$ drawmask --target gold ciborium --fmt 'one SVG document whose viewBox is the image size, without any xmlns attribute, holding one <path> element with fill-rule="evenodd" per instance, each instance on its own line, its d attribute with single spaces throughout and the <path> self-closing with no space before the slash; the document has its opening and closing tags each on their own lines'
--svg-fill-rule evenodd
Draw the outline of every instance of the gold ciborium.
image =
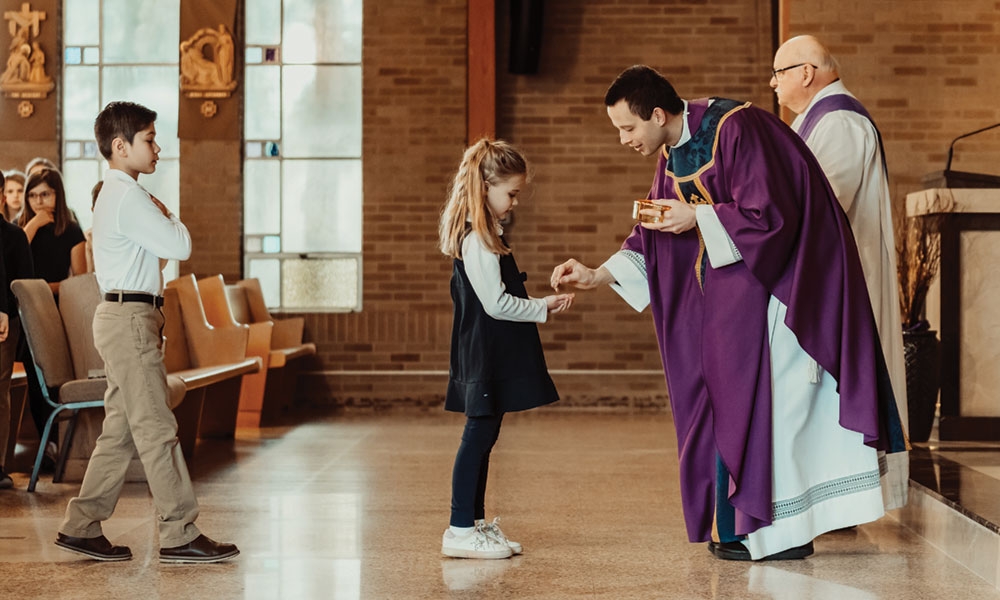
<svg viewBox="0 0 1000 600">
<path fill-rule="evenodd" d="M 646 199 L 634 200 L 632 217 L 640 222 L 649 223 L 661 223 L 666 212 L 670 210 L 670 206 L 657 204 L 650 200 Z M 643 211 L 653 211 L 643 213 Z"/>
</svg>

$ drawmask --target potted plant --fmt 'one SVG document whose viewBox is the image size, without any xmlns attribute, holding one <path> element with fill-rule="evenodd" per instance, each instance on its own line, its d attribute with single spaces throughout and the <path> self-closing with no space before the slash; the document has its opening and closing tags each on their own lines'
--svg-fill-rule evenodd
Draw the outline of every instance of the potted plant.
<svg viewBox="0 0 1000 600">
<path fill-rule="evenodd" d="M 900 304 L 906 372 L 909 436 L 911 441 L 924 442 L 929 438 L 935 416 L 940 382 L 940 343 L 926 316 L 926 302 L 929 289 L 938 272 L 940 260 L 940 243 L 939 230 L 942 213 L 949 211 L 951 203 L 937 195 L 924 215 L 917 216 L 902 216 L 896 220 L 895 241 L 896 245 Z"/>
</svg>

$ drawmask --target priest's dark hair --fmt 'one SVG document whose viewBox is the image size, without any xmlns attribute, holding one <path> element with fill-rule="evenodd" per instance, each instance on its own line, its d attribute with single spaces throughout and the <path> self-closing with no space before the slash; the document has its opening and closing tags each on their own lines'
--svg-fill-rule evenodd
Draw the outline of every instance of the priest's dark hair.
<svg viewBox="0 0 1000 600">
<path fill-rule="evenodd" d="M 653 110 L 658 107 L 671 114 L 680 114 L 683 110 L 683 103 L 670 82 L 654 69 L 645 65 L 634 65 L 621 72 L 608 89 L 605 96 L 605 106 L 613 106 L 623 99 L 627 102 L 631 113 L 647 122 L 652 116 Z"/>
</svg>

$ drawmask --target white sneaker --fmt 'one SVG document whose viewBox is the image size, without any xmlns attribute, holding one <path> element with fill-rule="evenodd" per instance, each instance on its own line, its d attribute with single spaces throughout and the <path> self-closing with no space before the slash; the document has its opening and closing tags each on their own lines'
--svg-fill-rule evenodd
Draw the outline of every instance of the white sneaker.
<svg viewBox="0 0 1000 600">
<path fill-rule="evenodd" d="M 509 540 L 502 531 L 499 526 L 500 517 L 495 517 L 491 523 L 486 523 L 484 519 L 476 521 L 476 526 L 482 526 L 483 530 L 489 535 L 493 537 L 502 543 L 506 544 L 511 549 L 513 554 L 517 555 L 522 553 L 522 545 L 515 541 Z"/>
<path fill-rule="evenodd" d="M 509 558 L 513 553 L 510 547 L 486 532 L 483 525 L 477 524 L 471 533 L 460 537 L 455 535 L 450 529 L 446 529 L 442 538 L 442 555 L 459 558 L 498 559 Z"/>
</svg>

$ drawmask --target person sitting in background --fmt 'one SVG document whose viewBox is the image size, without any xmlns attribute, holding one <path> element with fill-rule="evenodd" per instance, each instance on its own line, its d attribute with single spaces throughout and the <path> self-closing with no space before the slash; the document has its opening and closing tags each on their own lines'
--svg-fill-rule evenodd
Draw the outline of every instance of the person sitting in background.
<svg viewBox="0 0 1000 600">
<path fill-rule="evenodd" d="M 43 168 L 28 176 L 25 188 L 26 204 L 19 222 L 30 244 L 36 277 L 44 279 L 49 285 L 54 296 L 58 297 L 60 282 L 71 275 L 86 273 L 85 236 L 68 208 L 62 178 L 58 170 Z M 31 356 L 22 345 L 21 357 L 27 376 L 29 405 L 37 430 L 41 432 L 53 409 L 44 399 Z M 47 468 L 52 463 L 57 451 L 58 434 L 54 428 L 48 440 L 43 440 L 46 446 Z"/>
<path fill-rule="evenodd" d="M 27 163 L 25 171 L 26 176 L 30 176 L 39 170 L 45 168 L 59 171 L 58 170 L 58 166 L 52 161 L 44 157 L 36 157 Z"/>
<path fill-rule="evenodd" d="M 71 275 L 86 273 L 85 235 L 68 208 L 62 178 L 58 170 L 42 169 L 28 176 L 25 192 L 27 200 L 20 222 L 30 243 L 37 274 L 48 282 L 54 294 L 58 296 L 59 282 Z"/>
<path fill-rule="evenodd" d="M 23 208 L 24 194 L 25 174 L 17 170 L 13 170 L 5 173 L 5 182 L 2 186 L 4 206 L 0 214 L 9 223 L 16 224 Z"/>
<path fill-rule="evenodd" d="M 8 489 L 13 487 L 13 482 L 4 470 L 4 461 L 10 434 L 10 384 L 20 336 L 20 323 L 18 315 L 16 299 L 9 287 L 11 280 L 34 277 L 31 252 L 25 234 L 20 228 L 0 218 L 0 243 L 3 253 L 3 259 L 0 263 L 0 286 L 7 290 L 5 294 L 0 294 L 0 489 Z M 4 176 L 0 172 L 0 187 L 4 187 Z M 2 324 L 6 319 L 6 332 L 2 331 Z M 2 215 L 6 213 L 6 202 L 3 203 Z"/>
</svg>

